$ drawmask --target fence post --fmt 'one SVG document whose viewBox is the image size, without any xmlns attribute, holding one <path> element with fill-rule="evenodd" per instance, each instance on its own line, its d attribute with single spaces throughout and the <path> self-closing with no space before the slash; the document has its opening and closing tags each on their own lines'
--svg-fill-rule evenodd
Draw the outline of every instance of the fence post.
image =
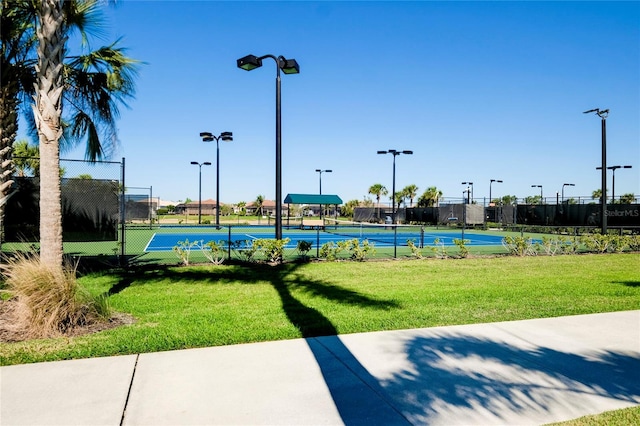
<svg viewBox="0 0 640 426">
<path fill-rule="evenodd" d="M 120 246 L 121 244 L 120 257 L 119 262 L 121 266 L 125 266 L 124 265 L 126 250 L 125 236 L 126 220 L 125 205 L 126 207 L 125 198 L 125 157 L 122 157 L 121 168 L 121 182 L 120 205 L 121 240 Z"/>
</svg>

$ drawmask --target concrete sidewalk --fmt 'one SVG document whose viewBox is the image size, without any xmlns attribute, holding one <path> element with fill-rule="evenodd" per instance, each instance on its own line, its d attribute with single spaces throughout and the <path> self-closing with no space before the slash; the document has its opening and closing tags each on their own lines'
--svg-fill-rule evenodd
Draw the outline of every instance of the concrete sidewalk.
<svg viewBox="0 0 640 426">
<path fill-rule="evenodd" d="M 499 323 L 356 334 L 113 357 L 1 367 L 0 372 L 0 425 L 159 425 L 268 424 L 272 425 L 335 424 L 466 424 L 543 424 L 640 404 L 640 310 L 611 313 Z"/>
</svg>

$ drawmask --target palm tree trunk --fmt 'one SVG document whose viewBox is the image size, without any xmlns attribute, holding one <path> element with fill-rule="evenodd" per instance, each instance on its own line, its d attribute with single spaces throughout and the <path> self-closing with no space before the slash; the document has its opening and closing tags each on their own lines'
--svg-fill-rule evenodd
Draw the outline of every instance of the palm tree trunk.
<svg viewBox="0 0 640 426">
<path fill-rule="evenodd" d="M 12 150 L 12 146 L 17 134 L 18 123 L 17 112 L 17 91 L 15 84 L 5 83 L 3 78 L 3 84 L 0 90 L 0 245 L 4 239 L 4 227 L 5 207 L 10 196 L 13 183 L 11 178 L 13 173 Z"/>
<path fill-rule="evenodd" d="M 61 200 L 59 158 L 59 142 L 62 135 L 61 118 L 61 103 L 63 87 L 62 69 L 66 40 L 63 36 L 64 15 L 62 10 L 63 0 L 43 0 L 40 5 L 39 14 L 39 25 L 37 29 L 38 49 L 37 81 L 34 111 L 35 121 L 39 136 L 40 150 L 40 257 L 43 264 L 56 268 L 62 268 L 63 257 Z"/>
</svg>

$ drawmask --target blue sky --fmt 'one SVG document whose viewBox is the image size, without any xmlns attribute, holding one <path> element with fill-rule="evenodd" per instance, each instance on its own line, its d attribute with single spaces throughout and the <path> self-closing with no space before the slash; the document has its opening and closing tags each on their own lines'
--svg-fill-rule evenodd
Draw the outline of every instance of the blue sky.
<svg viewBox="0 0 640 426">
<path fill-rule="evenodd" d="M 617 170 L 615 194 L 640 193 L 640 2 L 292 2 L 124 1 L 108 9 L 110 40 L 121 37 L 130 55 L 146 63 L 141 67 L 136 97 L 119 119 L 120 146 L 113 159 L 126 158 L 126 186 L 153 187 L 153 196 L 175 201 L 198 198 L 198 168 L 189 162 L 211 161 L 214 166 L 202 168 L 202 199 L 215 198 L 215 143 L 203 144 L 198 133 L 233 131 L 234 142 L 220 142 L 220 201 L 230 203 L 255 200 L 257 195 L 275 199 L 275 62 L 266 60 L 262 68 L 247 72 L 236 67 L 236 60 L 248 54 L 275 54 L 298 60 L 300 75 L 282 75 L 283 196 L 289 193 L 318 193 L 319 179 L 315 169 L 333 169 L 322 176 L 323 193 L 337 194 L 345 201 L 364 198 L 372 184 L 380 183 L 392 190 L 392 156 L 375 154 L 382 149 L 414 150 L 414 155 L 396 157 L 396 188 L 417 184 L 420 195 L 428 186 L 436 186 L 448 197 L 462 198 L 463 181 L 473 181 L 475 198 L 488 197 L 490 178 L 504 181 L 493 185 L 492 196 L 515 195 L 522 198 L 541 193 L 530 185 L 542 185 L 544 197 L 554 197 L 565 182 L 576 185 L 565 189 L 565 197 L 589 196 L 600 187 L 601 142 L 599 116 L 581 113 L 592 108 L 611 109 L 607 124 L 608 165 L 633 165 L 632 170 Z M 83 148 L 62 154 L 63 158 L 83 158 Z"/>
</svg>

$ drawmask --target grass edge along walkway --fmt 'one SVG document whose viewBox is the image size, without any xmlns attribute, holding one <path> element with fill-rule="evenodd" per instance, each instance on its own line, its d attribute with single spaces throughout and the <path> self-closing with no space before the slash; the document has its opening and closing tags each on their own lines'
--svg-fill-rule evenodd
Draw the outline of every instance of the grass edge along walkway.
<svg viewBox="0 0 640 426">
<path fill-rule="evenodd" d="M 640 253 L 621 254 L 453 259 L 445 260 L 432 259 L 378 262 L 319 262 L 279 265 L 159 267 L 120 273 L 90 275 L 80 278 L 80 283 L 96 294 L 108 293 L 113 311 L 129 314 L 136 318 L 136 323 L 88 335 L 0 344 L 0 365 L 150 352 L 337 334 L 517 320 L 638 309 L 640 305 Z"/>
</svg>

